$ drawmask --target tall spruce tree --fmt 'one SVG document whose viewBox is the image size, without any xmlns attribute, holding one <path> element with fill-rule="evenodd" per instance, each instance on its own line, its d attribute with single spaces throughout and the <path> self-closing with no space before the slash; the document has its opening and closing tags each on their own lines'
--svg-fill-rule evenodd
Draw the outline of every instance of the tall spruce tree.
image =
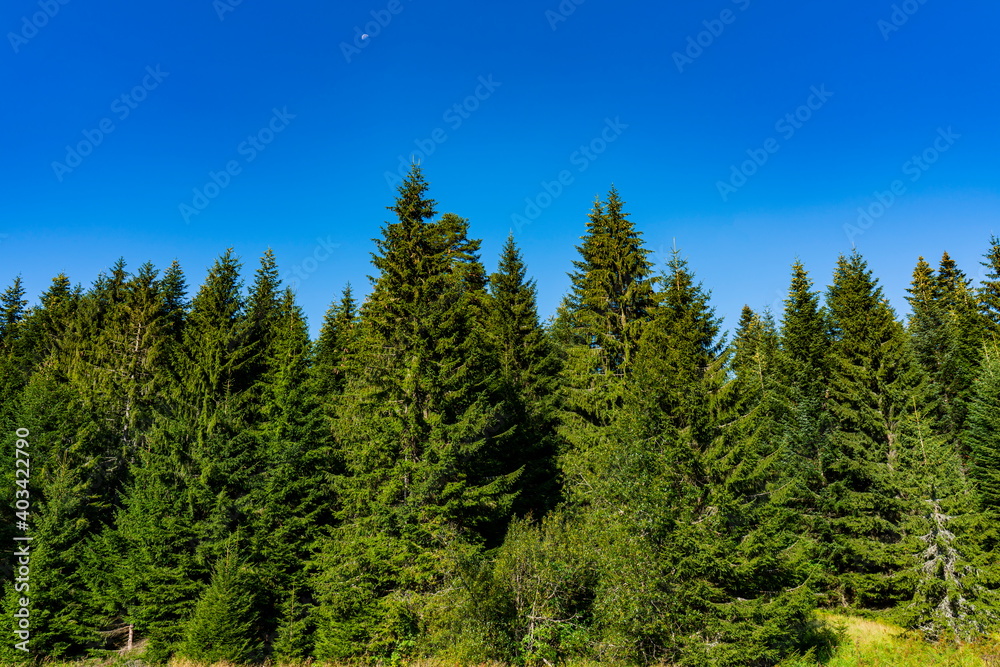
<svg viewBox="0 0 1000 667">
<path fill-rule="evenodd" d="M 587 224 L 587 233 L 578 249 L 582 259 L 574 262 L 575 272 L 571 274 L 572 286 L 568 302 L 568 324 L 573 341 L 600 350 L 599 371 L 608 374 L 620 374 L 628 367 L 644 323 L 655 303 L 653 292 L 652 265 L 647 258 L 649 251 L 642 246 L 641 236 L 629 219 L 616 189 L 612 185 L 605 202 L 596 201 Z"/>
<path fill-rule="evenodd" d="M 527 280 L 526 268 L 513 237 L 509 236 L 502 250 L 497 272 L 490 275 L 484 327 L 488 346 L 499 363 L 498 383 L 495 389 L 503 406 L 501 422 L 512 426 L 496 440 L 498 473 L 514 469 L 523 469 L 518 485 L 519 493 L 514 509 L 516 514 L 522 515 L 531 512 L 539 516 L 552 507 L 558 495 L 555 462 L 557 450 L 556 421 L 559 361 L 554 345 L 540 324 L 537 313 L 535 280 Z"/>
<path fill-rule="evenodd" d="M 264 464 L 262 473 L 251 491 L 253 512 L 250 549 L 245 559 L 256 571 L 260 607 L 257 611 L 265 633 L 280 637 L 273 651 L 281 658 L 302 658 L 308 655 L 312 645 L 311 626 L 305 622 L 307 611 L 315 605 L 303 563 L 309 560 L 323 529 L 330 524 L 334 508 L 330 498 L 335 467 L 329 438 L 322 420 L 319 398 L 311 374 L 312 348 L 305 319 L 289 288 L 281 296 L 264 365 L 267 369 L 254 390 L 260 397 L 260 418 L 253 430 Z"/>
<path fill-rule="evenodd" d="M 612 186 L 605 203 L 597 199 L 590 214 L 583 242 L 577 249 L 580 255 L 571 274 L 572 288 L 560 308 L 551 332 L 563 351 L 560 436 L 565 442 L 561 466 L 566 474 L 573 475 L 588 467 L 592 448 L 599 447 L 609 428 L 621 414 L 626 384 L 644 326 L 649 322 L 656 306 L 655 279 L 640 234 L 629 220 L 616 190 Z"/>
<path fill-rule="evenodd" d="M 919 446 L 911 451 L 904 465 L 903 497 L 911 500 L 911 508 L 905 526 L 912 556 L 912 597 L 895 611 L 904 626 L 921 632 L 927 640 L 961 642 L 973 641 L 987 634 L 997 621 L 998 590 L 998 560 L 995 549 L 996 531 L 990 514 L 982 512 L 958 451 L 958 444 L 947 436 L 934 434 L 930 425 L 917 419 L 916 430 Z M 920 406 L 913 405 L 914 414 L 919 417 Z"/>
<path fill-rule="evenodd" d="M 456 556 L 476 551 L 478 529 L 510 511 L 515 471 L 497 476 L 488 455 L 493 449 L 490 440 L 499 434 L 498 408 L 486 400 L 492 367 L 472 317 L 474 302 L 483 296 L 472 287 L 482 272 L 476 253 L 480 242 L 468 239 L 465 221 L 453 215 L 433 223 L 435 203 L 426 196 L 427 184 L 418 166 L 412 167 L 391 210 L 398 220 L 385 225 L 372 261 L 378 271 L 371 297 L 362 308 L 362 339 L 336 432 L 346 471 L 337 485 L 340 523 L 326 543 L 318 563 L 321 570 L 316 583 L 321 599 L 317 652 L 324 659 L 364 654 L 387 656 L 411 651 L 434 601 L 453 570 Z"/>
<path fill-rule="evenodd" d="M 924 403 L 923 378 L 909 348 L 900 325 L 862 257 L 856 252 L 840 258 L 827 297 L 832 332 L 830 406 L 835 421 L 829 444 L 821 462 L 823 481 L 820 502 L 825 518 L 822 555 L 833 578 L 830 582 L 831 602 L 873 608 L 889 608 L 906 595 L 905 570 L 907 563 L 903 521 L 909 509 L 902 493 L 902 477 L 909 451 L 919 445 L 913 431 L 913 403 Z"/>
<path fill-rule="evenodd" d="M 830 458 L 826 453 L 832 418 L 829 411 L 828 387 L 831 370 L 829 351 L 831 341 L 827 329 L 826 314 L 820 302 L 820 297 L 801 262 L 797 261 L 792 265 L 792 276 L 781 325 L 779 365 L 788 405 L 782 437 L 790 483 L 789 500 L 806 537 L 817 538 L 820 513 L 817 491 L 824 486 L 823 462 Z"/>
<path fill-rule="evenodd" d="M 31 372 L 25 365 L 25 347 L 23 343 L 23 333 L 27 302 L 21 279 L 19 275 L 0 296 L 0 432 L 10 434 L 20 427 L 15 418 L 17 401 Z M 10 447 L 0 459 L 4 462 L 4 470 L 0 477 L 4 487 L 0 496 L 6 509 L 0 528 L 0 538 L 10 544 L 14 529 L 14 519 L 16 452 Z M 0 576 L 6 581 L 12 567 L 5 563 L 0 566 Z"/>
<path fill-rule="evenodd" d="M 928 376 L 935 407 L 935 418 L 942 434 L 956 443 L 965 421 L 970 391 L 975 371 L 979 363 L 983 322 L 969 281 L 948 254 L 944 252 L 937 275 L 921 256 L 915 269 L 908 299 L 912 308 L 908 328 L 916 358 Z"/>
<path fill-rule="evenodd" d="M 350 283 L 343 290 L 340 300 L 331 305 L 327 311 L 315 345 L 315 356 L 314 373 L 320 398 L 331 415 L 338 396 L 342 395 L 346 382 L 350 356 L 354 350 L 358 327 L 358 310 Z"/>
</svg>

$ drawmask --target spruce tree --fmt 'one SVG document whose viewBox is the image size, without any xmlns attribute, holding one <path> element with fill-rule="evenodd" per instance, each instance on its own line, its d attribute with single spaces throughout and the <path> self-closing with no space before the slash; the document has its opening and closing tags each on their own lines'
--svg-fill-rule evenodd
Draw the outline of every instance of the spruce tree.
<svg viewBox="0 0 1000 667">
<path fill-rule="evenodd" d="M 587 224 L 587 233 L 578 249 L 582 258 L 574 262 L 575 272 L 571 274 L 572 286 L 568 302 L 570 309 L 570 324 L 575 340 L 600 351 L 600 373 L 619 374 L 627 368 L 650 310 L 655 305 L 653 294 L 652 264 L 646 259 L 649 252 L 642 245 L 641 236 L 629 219 L 616 189 L 612 186 L 604 203 L 596 201 Z"/>
<path fill-rule="evenodd" d="M 187 311 L 190 305 L 187 296 L 187 286 L 184 274 L 178 262 L 175 259 L 165 271 L 159 283 L 160 292 L 163 299 L 166 316 L 166 325 L 172 339 L 180 342 Z"/>
<path fill-rule="evenodd" d="M 370 299 L 362 308 L 362 332 L 337 430 L 339 452 L 346 470 L 337 485 L 340 523 L 325 544 L 316 583 L 322 601 L 317 647 L 319 657 L 339 658 L 366 653 L 385 656 L 412 651 L 433 595 L 441 591 L 458 555 L 474 552 L 479 528 L 510 511 L 515 470 L 498 476 L 488 455 L 498 431 L 498 408 L 488 404 L 487 390 L 492 368 L 473 320 L 473 303 L 483 297 L 472 289 L 476 275 L 483 275 L 475 253 L 480 242 L 466 239 L 466 222 L 454 215 L 432 223 L 435 203 L 426 196 L 427 184 L 416 165 L 401 186 L 392 210 L 398 220 L 385 225 L 372 261 L 378 272 Z"/>
<path fill-rule="evenodd" d="M 499 364 L 498 383 L 495 390 L 503 406 L 500 423 L 512 425 L 496 443 L 498 471 L 523 469 L 519 482 L 520 491 L 514 510 L 521 515 L 532 512 L 538 517 L 552 506 L 558 494 L 555 464 L 557 448 L 556 424 L 559 360 L 553 344 L 540 324 L 537 313 L 535 281 L 527 279 L 526 268 L 513 238 L 509 236 L 503 248 L 497 271 L 490 276 L 484 328 L 487 341 Z"/>
<path fill-rule="evenodd" d="M 930 380 L 930 389 L 935 405 L 935 418 L 943 434 L 955 443 L 964 425 L 971 386 L 980 355 L 982 321 L 969 281 L 957 267 L 948 254 L 944 253 L 937 275 L 921 257 L 916 267 L 908 298 L 912 311 L 908 327 L 915 355 Z"/>
<path fill-rule="evenodd" d="M 589 450 L 597 446 L 621 413 L 626 386 L 643 328 L 651 318 L 656 305 L 652 265 L 647 258 L 649 251 L 643 247 L 640 234 L 629 220 L 616 190 L 612 187 L 605 202 L 596 199 L 587 224 L 587 232 L 577 249 L 580 255 L 571 274 L 572 287 L 560 308 L 552 332 L 563 353 L 560 437 L 566 442 L 561 464 L 565 472 L 586 468 L 591 457 Z"/>
<path fill-rule="evenodd" d="M 343 290 L 340 300 L 330 306 L 326 313 L 315 347 L 314 373 L 320 398 L 328 408 L 332 410 L 337 397 L 342 394 L 346 383 L 349 357 L 354 350 L 358 324 L 358 308 L 349 282 Z"/>
<path fill-rule="evenodd" d="M 987 345 L 979 375 L 974 384 L 969 416 L 963 438 L 965 446 L 971 454 L 969 474 L 978 492 L 982 508 L 991 513 L 1000 515 L 1000 349 L 993 345 Z"/>
<path fill-rule="evenodd" d="M 594 612 L 600 659 L 689 664 L 773 664 L 800 648 L 812 625 L 808 590 L 782 592 L 801 583 L 778 553 L 789 544 L 787 536 L 768 533 L 778 529 L 782 515 L 770 510 L 770 491 L 778 476 L 778 460 L 770 436 L 776 429 L 769 394 L 773 389 L 770 364 L 778 342 L 773 329 L 747 310 L 740 331 L 736 379 L 726 381 L 726 359 L 713 310 L 708 306 L 708 296 L 676 252 L 670 260 L 659 305 L 640 342 L 623 415 L 609 437 L 593 450 L 592 476 L 575 485 L 574 498 L 584 503 L 599 560 Z"/>
<path fill-rule="evenodd" d="M 5 433 L 11 433 L 19 427 L 14 418 L 18 398 L 30 374 L 30 369 L 25 367 L 25 347 L 23 343 L 23 333 L 27 302 L 24 298 L 25 292 L 19 275 L 0 297 L 0 429 Z M 6 465 L 0 479 L 4 485 L 2 495 L 5 507 L 13 507 L 14 501 L 16 454 L 10 448 L 1 459 Z M 5 515 L 0 528 L 0 538 L 10 543 L 14 523 L 12 515 Z M 8 573 L 8 565 L 1 565 L 0 572 Z"/>
<path fill-rule="evenodd" d="M 253 511 L 251 529 L 252 540 L 246 557 L 257 573 L 259 612 L 266 632 L 284 636 L 285 644 L 279 647 L 278 658 L 304 657 L 311 647 L 310 626 L 303 622 L 303 616 L 314 604 L 303 563 L 308 561 L 322 532 L 331 522 L 334 506 L 330 499 L 335 462 L 321 416 L 319 398 L 311 374 L 312 348 L 305 319 L 289 288 L 281 296 L 271 335 L 271 344 L 263 363 L 268 369 L 255 387 L 261 404 L 260 419 L 252 430 L 264 463 L 262 472 L 251 493 Z"/>
<path fill-rule="evenodd" d="M 905 495 L 914 501 L 906 526 L 915 562 L 912 566 L 913 591 L 911 599 L 896 611 L 904 627 L 919 631 L 927 640 L 959 642 L 975 641 L 988 633 L 997 622 L 998 589 L 998 561 L 995 549 L 996 532 L 990 512 L 982 512 L 959 455 L 957 443 L 945 436 L 933 434 L 928 425 L 917 422 L 919 448 L 912 451 L 906 466 L 908 474 L 903 486 Z"/>
<path fill-rule="evenodd" d="M 222 661 L 245 663 L 259 657 L 262 649 L 256 626 L 257 620 L 254 609 L 255 591 L 251 588 L 253 580 L 246 573 L 243 565 L 236 554 L 228 551 L 214 566 L 209 584 L 203 591 L 190 618 L 185 622 L 185 640 L 179 652 L 195 660 L 207 663 L 214 663 Z"/>
<path fill-rule="evenodd" d="M 1000 339 L 1000 237 L 991 234 L 989 251 L 984 255 L 985 261 L 979 263 L 984 267 L 985 279 L 981 281 L 978 291 L 978 298 L 980 311 L 983 316 L 984 336 L 986 340 L 997 344 Z"/>
<path fill-rule="evenodd" d="M 900 325 L 862 257 L 856 252 L 839 259 L 827 299 L 833 336 L 830 408 L 835 421 L 829 444 L 821 459 L 823 482 L 819 506 L 824 515 L 822 556 L 833 578 L 830 584 L 831 602 L 874 608 L 890 607 L 906 595 L 906 582 L 902 580 L 907 561 L 903 521 L 909 509 L 901 491 L 903 469 L 909 451 L 918 445 L 913 430 L 913 403 L 924 403 L 922 375 L 910 351 Z"/>
<path fill-rule="evenodd" d="M 779 340 L 781 353 L 778 360 L 788 406 L 782 436 L 790 485 L 788 499 L 806 536 L 816 539 L 820 512 L 817 491 L 825 485 L 823 463 L 829 458 L 826 453 L 832 418 L 828 408 L 828 386 L 831 369 L 829 350 L 831 341 L 827 331 L 826 314 L 820 303 L 820 297 L 801 262 L 793 263 L 789 293 L 786 299 Z"/>
</svg>

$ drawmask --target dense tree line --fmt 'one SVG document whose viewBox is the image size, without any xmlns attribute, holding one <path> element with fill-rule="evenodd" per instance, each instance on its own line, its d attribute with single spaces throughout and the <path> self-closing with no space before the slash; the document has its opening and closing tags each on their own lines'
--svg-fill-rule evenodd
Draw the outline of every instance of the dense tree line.
<svg viewBox="0 0 1000 667">
<path fill-rule="evenodd" d="M 820 606 L 886 615 L 931 639 L 971 641 L 989 631 L 999 611 L 996 522 L 1000 501 L 1000 239 L 991 238 L 983 284 L 976 287 L 945 253 L 937 269 L 919 258 L 909 291 L 911 315 L 901 323 L 859 253 L 840 257 L 826 292 L 818 291 L 802 263 L 793 264 L 783 313 L 743 311 L 731 340 L 724 335 L 708 294 L 678 250 L 658 274 L 615 188 L 589 214 L 569 292 L 552 321 L 540 323 L 534 283 L 512 238 L 489 274 L 465 218 L 438 211 L 418 166 L 400 187 L 373 257 L 372 292 L 360 305 L 348 285 L 330 308 L 315 342 L 269 250 L 247 286 L 237 257 L 225 252 L 192 294 L 181 267 L 116 264 L 85 290 L 60 274 L 30 309 L 19 278 L 0 297 L 0 419 L 6 438 L 4 541 L 14 543 L 14 430 L 28 429 L 31 449 L 31 590 L 15 593 L 11 559 L 3 562 L 5 619 L 30 596 L 31 656 L 3 643 L 3 663 L 117 651 L 131 630 L 149 663 L 180 655 L 198 660 L 351 659 L 395 661 L 425 655 L 539 665 L 577 656 L 645 664 L 764 665 L 827 648 L 832 636 L 813 613 Z"/>
</svg>

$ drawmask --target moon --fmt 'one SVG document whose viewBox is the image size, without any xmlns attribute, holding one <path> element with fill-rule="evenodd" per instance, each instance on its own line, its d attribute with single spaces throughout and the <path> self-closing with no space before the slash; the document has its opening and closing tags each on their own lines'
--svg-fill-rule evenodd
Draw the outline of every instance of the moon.
<svg viewBox="0 0 1000 667">
<path fill-rule="evenodd" d="M 363 34 L 361 37 L 361 39 L 366 39 L 370 36 L 367 34 Z"/>
</svg>

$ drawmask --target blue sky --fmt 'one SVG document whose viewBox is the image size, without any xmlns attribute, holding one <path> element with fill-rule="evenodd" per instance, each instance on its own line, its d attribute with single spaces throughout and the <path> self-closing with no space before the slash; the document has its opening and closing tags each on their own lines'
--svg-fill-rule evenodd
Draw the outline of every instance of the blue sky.
<svg viewBox="0 0 1000 667">
<path fill-rule="evenodd" d="M 927 0 L 782 3 L 765 0 L 715 0 L 703 3 L 646 3 L 593 0 L 486 3 L 408 0 L 315 1 L 207 0 L 143 3 L 67 0 L 10 0 L 0 12 L 0 68 L 8 102 L 1 107 L 0 283 L 22 275 L 33 301 L 60 270 L 85 286 L 122 255 L 133 269 L 148 259 L 161 268 L 177 257 L 195 287 L 216 256 L 231 245 L 244 260 L 248 281 L 266 247 L 273 248 L 316 332 L 323 313 L 348 280 L 363 294 L 369 289 L 370 253 L 394 195 L 391 185 L 400 162 L 419 156 L 440 211 L 467 216 L 489 270 L 512 228 L 539 287 L 542 317 L 552 315 L 563 293 L 591 203 L 614 183 L 658 263 L 676 242 L 731 328 L 743 304 L 780 310 L 793 260 L 801 257 L 819 287 L 827 286 L 837 255 L 859 247 L 902 316 L 905 290 L 919 254 L 935 262 L 946 249 L 974 279 L 991 234 L 1000 232 L 1000 126 L 997 122 L 1000 74 L 994 35 L 1000 8 L 995 2 Z"/>
</svg>

